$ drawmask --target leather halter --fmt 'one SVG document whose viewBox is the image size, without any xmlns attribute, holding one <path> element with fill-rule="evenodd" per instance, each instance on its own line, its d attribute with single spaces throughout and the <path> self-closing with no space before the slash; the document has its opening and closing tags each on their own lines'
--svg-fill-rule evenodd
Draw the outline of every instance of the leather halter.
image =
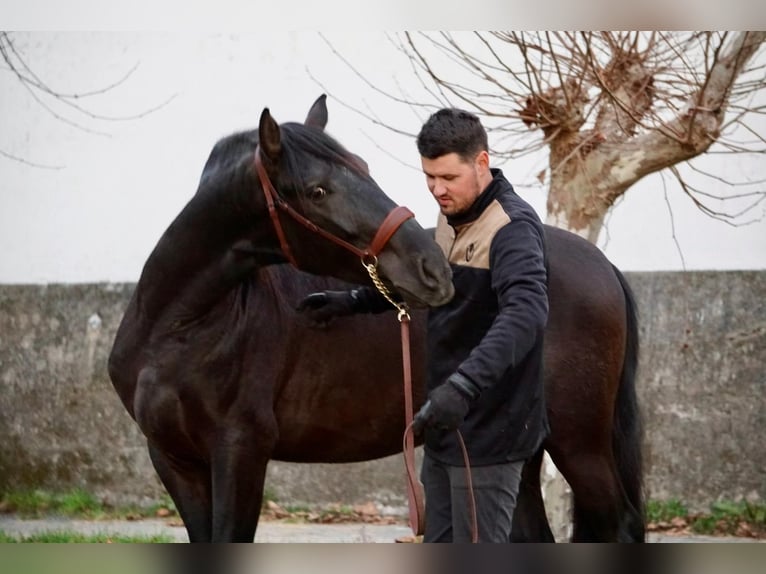
<svg viewBox="0 0 766 574">
<path fill-rule="evenodd" d="M 342 239 L 318 226 L 299 213 L 280 197 L 269 178 L 261 158 L 261 149 L 259 144 L 255 151 L 255 165 L 266 200 L 268 211 L 280 243 L 283 254 L 294 267 L 300 268 L 291 250 L 279 219 L 277 207 L 297 222 L 313 232 L 358 256 L 365 263 L 372 263 L 401 225 L 407 220 L 415 216 L 407 207 L 397 206 L 390 212 L 381 224 L 368 247 L 361 249 Z"/>
</svg>

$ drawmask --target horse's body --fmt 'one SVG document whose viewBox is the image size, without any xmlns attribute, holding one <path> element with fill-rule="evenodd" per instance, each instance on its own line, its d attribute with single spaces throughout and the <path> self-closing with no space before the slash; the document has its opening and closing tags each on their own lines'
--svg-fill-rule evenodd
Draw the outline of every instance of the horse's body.
<svg viewBox="0 0 766 574">
<path fill-rule="evenodd" d="M 304 295 L 317 290 L 343 288 L 347 283 L 300 272 L 286 265 L 270 265 L 284 260 L 247 160 L 258 143 L 272 161 L 278 189 L 287 195 L 293 187 L 284 171 L 296 163 L 282 161 L 273 144 L 275 126 L 262 119 L 259 131 L 233 143 L 218 144 L 207 164 L 198 193 L 163 236 L 146 265 L 116 337 L 108 368 L 116 390 L 147 438 L 152 462 L 184 520 L 191 541 L 252 541 L 258 521 L 266 467 L 270 459 L 300 462 L 344 462 L 368 460 L 401 451 L 404 416 L 398 322 L 393 315 L 343 317 L 319 330 L 294 310 Z M 633 378 L 637 340 L 633 302 L 618 273 L 595 247 L 569 233 L 548 228 L 550 317 L 546 335 L 546 390 L 552 433 L 544 445 L 574 490 L 575 539 L 616 540 L 643 539 L 639 437 Z M 448 268 L 425 231 L 408 221 L 394 235 L 379 261 L 389 283 L 412 302 L 438 305 L 451 296 Z M 360 284 L 366 278 L 361 267 L 337 248 L 292 227 L 286 233 L 302 266 Z M 358 212 L 331 219 L 348 206 L 348 199 L 326 212 L 315 205 L 301 205 L 307 216 L 356 243 L 367 241 L 391 204 L 371 205 L 372 199 L 354 205 Z M 542 450 L 526 469 L 515 520 L 514 537 L 527 540 L 552 540 L 538 485 Z M 336 194 L 349 189 L 377 200 L 382 193 L 367 177 L 318 159 L 314 152 L 309 187 L 315 191 L 318 182 Z M 423 403 L 425 311 L 414 311 L 412 324 L 413 372 L 416 408 Z"/>
</svg>

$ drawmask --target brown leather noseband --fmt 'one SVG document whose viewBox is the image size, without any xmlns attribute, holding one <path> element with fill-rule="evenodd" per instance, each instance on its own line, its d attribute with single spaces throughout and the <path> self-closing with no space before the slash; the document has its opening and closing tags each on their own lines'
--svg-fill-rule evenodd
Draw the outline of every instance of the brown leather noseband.
<svg viewBox="0 0 766 574">
<path fill-rule="evenodd" d="M 277 192 L 269 178 L 261 158 L 260 146 L 256 146 L 255 155 L 255 165 L 266 200 L 268 211 L 277 235 L 284 255 L 293 266 L 300 268 L 291 250 L 279 218 L 277 207 L 297 222 L 313 232 L 358 256 L 366 264 L 372 263 L 401 225 L 407 220 L 415 216 L 407 207 L 397 206 L 384 219 L 368 247 L 361 249 L 318 226 L 291 207 Z"/>
</svg>

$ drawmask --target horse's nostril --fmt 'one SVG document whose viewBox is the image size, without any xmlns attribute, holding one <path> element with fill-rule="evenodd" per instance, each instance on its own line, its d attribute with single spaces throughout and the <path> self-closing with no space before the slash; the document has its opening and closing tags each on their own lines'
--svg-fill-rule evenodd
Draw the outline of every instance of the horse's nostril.
<svg viewBox="0 0 766 574">
<path fill-rule="evenodd" d="M 435 268 L 425 257 L 421 257 L 419 266 L 420 278 L 422 281 L 428 288 L 433 290 L 439 288 L 439 277 Z"/>
</svg>

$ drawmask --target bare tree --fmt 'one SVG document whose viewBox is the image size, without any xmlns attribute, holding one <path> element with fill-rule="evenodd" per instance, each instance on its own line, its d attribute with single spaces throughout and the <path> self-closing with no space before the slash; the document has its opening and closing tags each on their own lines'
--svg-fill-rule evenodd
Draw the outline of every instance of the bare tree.
<svg viewBox="0 0 766 574">
<path fill-rule="evenodd" d="M 76 129 L 93 134 L 105 136 L 109 134 L 87 125 L 88 121 L 107 122 L 135 120 L 145 116 L 167 105 L 176 95 L 171 96 L 159 104 L 138 113 L 122 116 L 113 116 L 94 113 L 84 102 L 88 99 L 110 92 L 126 82 L 139 65 L 137 63 L 119 79 L 94 90 L 70 93 L 55 89 L 36 73 L 25 54 L 23 48 L 19 48 L 13 33 L 0 30 L 0 57 L 3 64 L 0 69 L 12 75 L 27 92 L 32 99 L 52 117 Z M 8 152 L 0 148 L 0 156 L 35 167 L 50 169 L 58 169 L 62 166 L 52 166 L 36 162 Z"/>
<path fill-rule="evenodd" d="M 595 243 L 609 209 L 631 186 L 645 176 L 662 171 L 677 179 L 682 190 L 708 215 L 736 226 L 750 223 L 743 218 L 764 199 L 763 181 L 732 181 L 701 171 L 689 161 L 705 153 L 765 154 L 764 135 L 751 123 L 765 112 L 763 50 L 766 32 L 482 32 L 468 33 L 404 33 L 391 39 L 407 57 L 426 95 L 418 98 L 372 85 L 357 69 L 353 71 L 381 94 L 424 112 L 448 105 L 472 110 L 483 118 L 493 139 L 492 154 L 504 160 L 547 149 L 547 168 L 538 175 L 540 182 L 548 182 L 547 222 L 571 230 Z M 725 190 L 712 193 L 698 186 L 692 174 L 715 178 L 715 188 Z M 717 208 L 718 200 L 739 202 L 736 211 Z M 402 133 L 395 125 L 360 111 L 371 120 Z"/>
</svg>

